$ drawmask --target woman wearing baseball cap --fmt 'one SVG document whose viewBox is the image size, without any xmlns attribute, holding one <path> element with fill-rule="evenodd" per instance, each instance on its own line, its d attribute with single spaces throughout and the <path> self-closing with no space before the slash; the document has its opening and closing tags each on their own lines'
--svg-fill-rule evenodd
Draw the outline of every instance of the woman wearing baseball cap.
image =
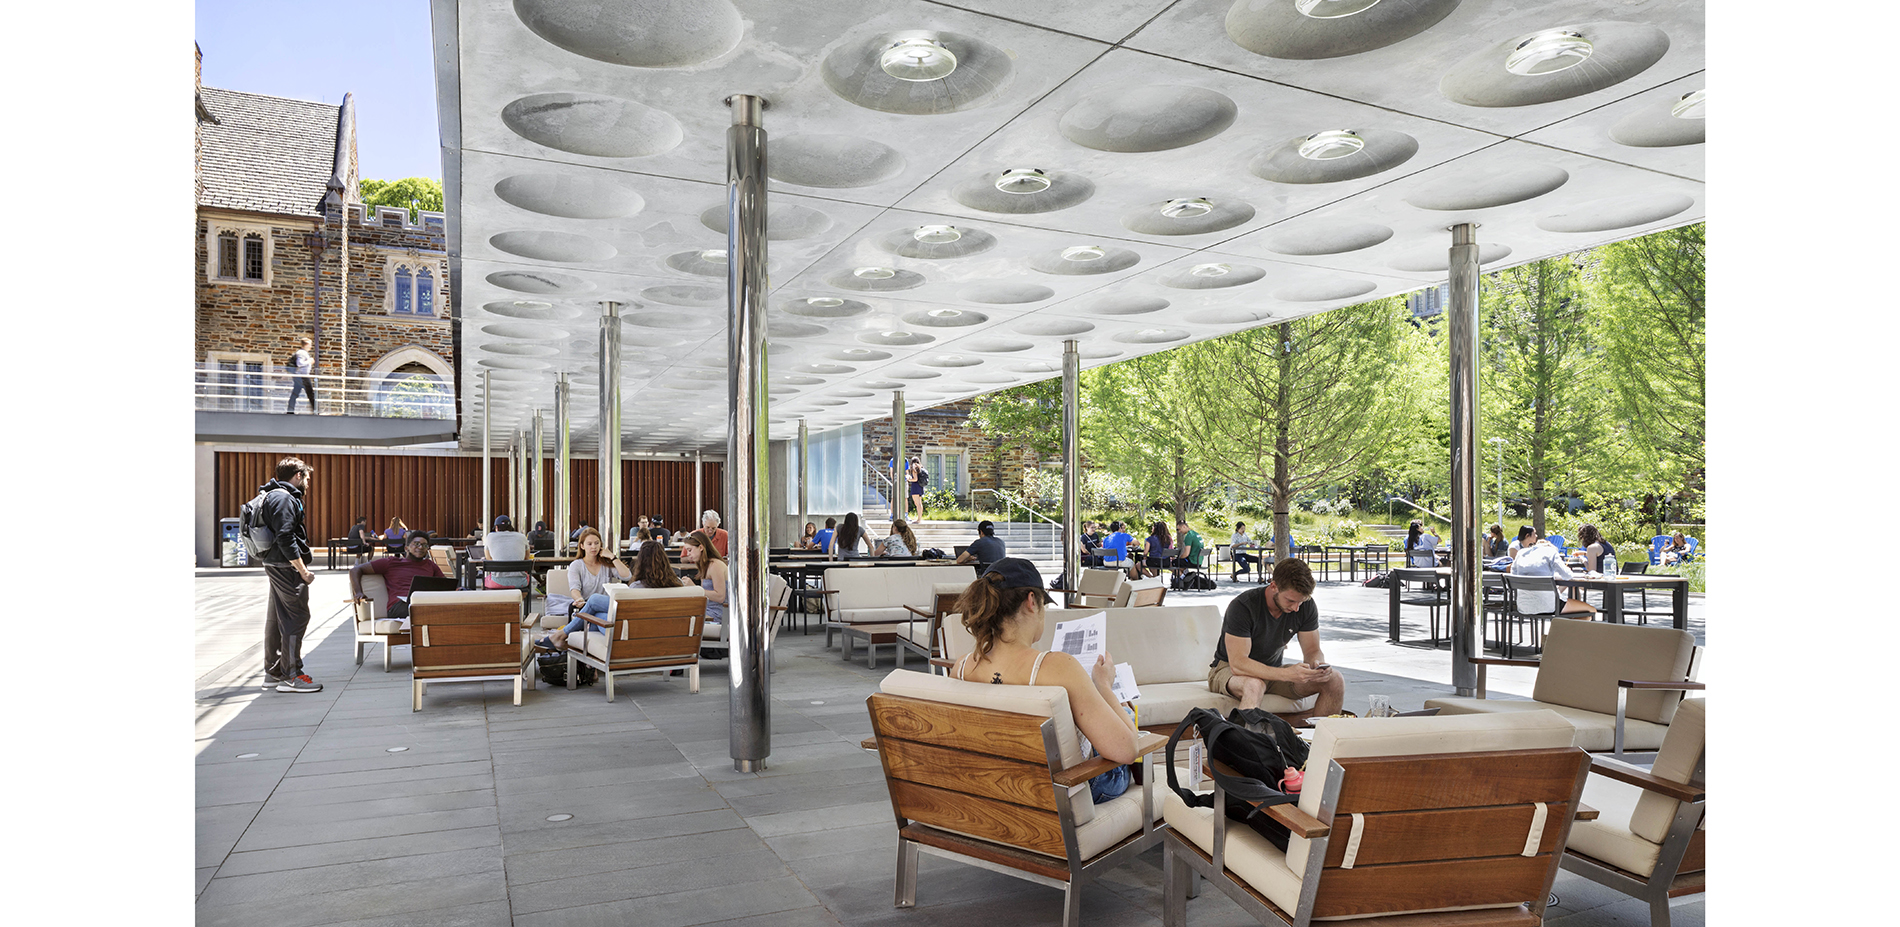
<svg viewBox="0 0 1900 927">
<path fill-rule="evenodd" d="M 1088 669 L 1068 653 L 1039 651 L 1034 646 L 1043 634 L 1047 603 L 1052 602 L 1034 565 L 1021 558 L 1004 558 L 994 563 L 967 588 L 957 606 L 964 626 L 975 638 L 975 650 L 957 662 L 952 672 L 956 678 L 997 684 L 1061 686 L 1066 690 L 1074 723 L 1099 754 L 1120 764 L 1134 763 L 1138 733 L 1135 720 L 1113 697 L 1114 660 L 1106 651 Z M 1092 797 L 1099 802 L 1119 795 L 1129 786 L 1129 768 L 1125 764 L 1090 780 Z"/>
</svg>

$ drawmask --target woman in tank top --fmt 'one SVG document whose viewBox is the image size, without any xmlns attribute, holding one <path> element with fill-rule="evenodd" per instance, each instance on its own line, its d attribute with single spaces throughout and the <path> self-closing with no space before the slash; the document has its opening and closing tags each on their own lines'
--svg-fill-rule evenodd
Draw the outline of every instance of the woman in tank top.
<svg viewBox="0 0 1900 927">
<path fill-rule="evenodd" d="M 686 539 L 681 551 L 683 562 L 697 566 L 701 587 L 706 590 L 707 599 L 705 621 L 710 622 L 723 621 L 727 592 L 727 563 L 717 552 L 710 537 L 703 531 L 695 531 Z"/>
<path fill-rule="evenodd" d="M 1062 686 L 1067 692 L 1074 725 L 1100 755 L 1121 764 L 1135 762 L 1138 733 L 1134 717 L 1113 700 L 1114 661 L 1105 651 L 1089 669 L 1067 653 L 1040 651 L 1033 646 L 1042 636 L 1049 597 L 1037 569 L 1025 559 L 1004 558 L 993 564 L 966 589 L 958 604 L 964 627 L 975 637 L 975 649 L 957 662 L 952 674 L 960 679 L 998 684 Z M 1121 794 L 1129 787 L 1129 767 L 1122 765 L 1089 781 L 1093 799 L 1103 801 Z"/>
</svg>

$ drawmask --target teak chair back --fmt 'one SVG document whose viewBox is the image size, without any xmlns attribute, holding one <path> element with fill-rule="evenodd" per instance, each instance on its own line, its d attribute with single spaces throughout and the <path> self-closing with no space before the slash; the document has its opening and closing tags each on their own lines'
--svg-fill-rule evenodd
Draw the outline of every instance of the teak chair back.
<svg viewBox="0 0 1900 927">
<path fill-rule="evenodd" d="M 607 701 L 615 701 L 615 675 L 686 670 L 691 694 L 699 692 L 699 661 L 706 601 L 704 589 L 688 586 L 669 589 L 652 589 L 615 586 L 610 589 L 610 604 L 604 629 L 591 624 L 567 637 L 568 685 L 572 689 L 577 674 L 574 663 L 586 663 L 604 675 Z"/>
<path fill-rule="evenodd" d="M 515 705 L 520 706 L 524 679 L 532 687 L 528 669 L 531 658 L 521 630 L 521 590 L 486 590 L 446 592 L 418 592 L 410 597 L 412 653 L 412 711 L 418 711 L 429 682 L 481 682 L 513 678 Z"/>
</svg>

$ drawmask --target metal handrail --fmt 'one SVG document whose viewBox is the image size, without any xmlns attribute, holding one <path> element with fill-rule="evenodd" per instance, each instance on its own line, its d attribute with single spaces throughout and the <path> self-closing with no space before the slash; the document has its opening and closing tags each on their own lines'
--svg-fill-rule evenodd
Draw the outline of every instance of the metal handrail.
<svg viewBox="0 0 1900 927">
<path fill-rule="evenodd" d="M 430 386 L 440 388 L 404 395 L 395 389 L 415 376 L 407 372 L 372 374 L 360 372 L 353 374 L 313 374 L 309 376 L 315 389 L 317 414 L 436 420 L 453 420 L 456 401 L 452 384 L 437 378 Z M 220 363 L 195 362 L 194 367 L 193 402 L 196 411 L 264 413 L 284 413 L 298 377 L 291 369 L 270 363 L 249 369 Z M 309 412 L 306 398 L 298 394 L 298 401 Z"/>
<path fill-rule="evenodd" d="M 978 493 L 989 493 L 1006 502 L 1006 519 L 1013 513 L 1013 507 L 1021 507 L 1030 515 L 1050 525 L 1052 546 L 1060 554 L 1062 547 L 1059 533 L 1063 525 L 1003 491 L 991 489 L 972 489 L 971 495 Z"/>
<path fill-rule="evenodd" d="M 1452 520 L 1448 517 L 1437 513 L 1427 508 L 1418 505 L 1410 501 L 1400 497 L 1389 497 L 1388 502 L 1399 502 L 1407 505 L 1417 510 L 1440 520 L 1449 525 Z"/>
</svg>

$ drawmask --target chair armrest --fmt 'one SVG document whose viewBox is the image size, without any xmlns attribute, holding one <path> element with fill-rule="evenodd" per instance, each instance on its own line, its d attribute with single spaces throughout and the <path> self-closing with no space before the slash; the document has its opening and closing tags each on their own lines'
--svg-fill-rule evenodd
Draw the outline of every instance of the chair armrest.
<svg viewBox="0 0 1900 927">
<path fill-rule="evenodd" d="M 612 626 L 612 622 L 608 620 L 595 617 L 584 612 L 577 612 L 576 614 L 588 623 L 603 628 L 607 628 Z"/>
<path fill-rule="evenodd" d="M 1620 688 L 1643 690 L 1668 690 L 1701 691 L 1706 689 L 1706 685 L 1700 682 L 1684 681 L 1653 681 L 1619 680 L 1618 684 Z"/>
<path fill-rule="evenodd" d="M 784 612 L 788 610 L 787 606 L 781 605 L 769 605 L 769 611 L 776 612 Z"/>
<path fill-rule="evenodd" d="M 878 751 L 878 745 L 876 737 L 863 739 L 860 744 L 861 749 L 870 750 L 874 752 Z"/>
<path fill-rule="evenodd" d="M 930 658 L 929 663 L 931 666 L 943 668 L 947 670 L 954 667 L 957 661 L 946 658 Z"/>
<path fill-rule="evenodd" d="M 1596 820 L 1600 817 L 1600 813 L 1597 809 L 1579 802 L 1575 806 L 1573 819 L 1580 821 Z"/>
<path fill-rule="evenodd" d="M 1053 776 L 1053 782 L 1066 787 L 1078 785 L 1124 764 L 1098 756 L 1062 770 Z M 1136 747 L 1136 761 L 1166 745 L 1167 737 L 1147 732 L 1139 732 Z"/>
<path fill-rule="evenodd" d="M 1470 657 L 1467 662 L 1476 665 L 1494 665 L 1536 668 L 1540 666 L 1540 661 L 1496 658 Z"/>
<path fill-rule="evenodd" d="M 906 604 L 901 607 L 924 619 L 930 619 L 936 617 L 934 612 L 922 610 L 910 605 Z"/>
<path fill-rule="evenodd" d="M 1609 761 L 1604 758 L 1592 757 L 1590 772 L 1680 801 L 1703 801 L 1706 796 L 1706 789 L 1688 785 L 1661 778 L 1635 767 Z"/>
<path fill-rule="evenodd" d="M 1283 824 L 1295 835 L 1311 839 L 1326 836 L 1330 833 L 1330 826 L 1303 812 L 1292 802 L 1256 807 L 1263 813 Z M 1236 776 L 1241 775 L 1226 764 L 1209 758 L 1206 765 L 1217 769 L 1225 775 Z"/>
</svg>

